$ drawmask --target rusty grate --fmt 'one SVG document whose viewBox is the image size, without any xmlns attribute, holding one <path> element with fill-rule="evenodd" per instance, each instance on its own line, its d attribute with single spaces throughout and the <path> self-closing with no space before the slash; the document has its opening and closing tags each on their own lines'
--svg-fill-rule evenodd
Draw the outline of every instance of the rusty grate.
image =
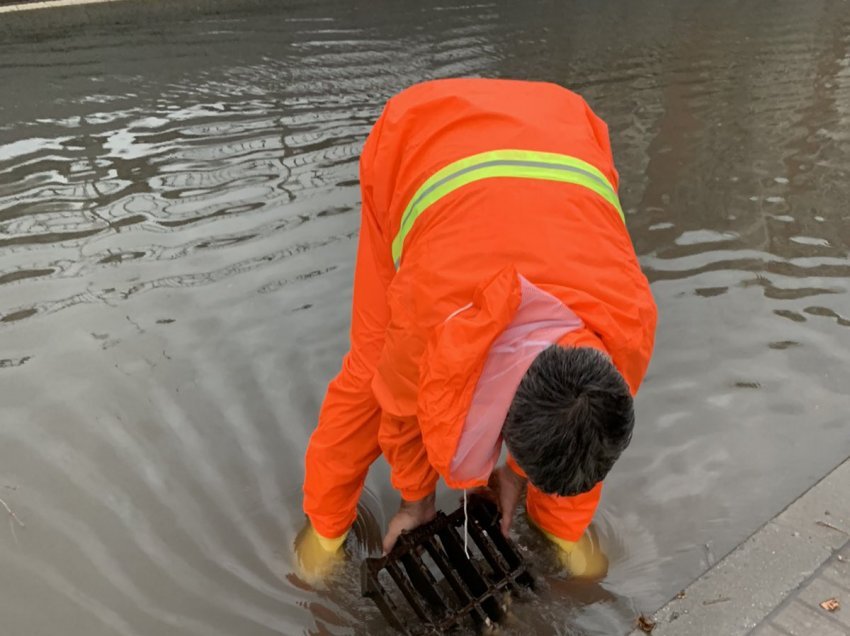
<svg viewBox="0 0 850 636">
<path fill-rule="evenodd" d="M 533 580 L 515 544 L 501 534 L 499 527 L 500 515 L 495 504 L 484 497 L 474 494 L 469 497 L 466 514 L 469 537 L 467 557 L 463 539 L 464 512 L 463 507 L 448 515 L 439 512 L 433 521 L 401 536 L 389 556 L 365 559 L 361 567 L 362 595 L 374 601 L 389 624 L 401 633 L 410 635 L 441 634 L 468 623 L 479 629 L 499 621 L 504 614 L 506 595 L 533 586 Z"/>
</svg>

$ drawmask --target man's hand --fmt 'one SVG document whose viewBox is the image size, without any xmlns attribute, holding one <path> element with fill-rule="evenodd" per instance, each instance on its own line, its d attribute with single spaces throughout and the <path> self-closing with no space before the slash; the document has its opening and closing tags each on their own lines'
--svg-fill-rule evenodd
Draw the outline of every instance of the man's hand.
<svg viewBox="0 0 850 636">
<path fill-rule="evenodd" d="M 515 512 L 526 486 L 526 479 L 519 476 L 505 464 L 493 471 L 489 480 L 488 486 L 494 493 L 502 515 L 500 528 L 504 537 L 508 536 Z"/>
<path fill-rule="evenodd" d="M 415 501 L 408 501 L 402 500 L 398 511 L 389 522 L 388 529 L 383 542 L 383 554 L 388 554 L 392 549 L 402 531 L 408 531 L 434 519 L 436 514 L 435 503 L 435 494 L 431 493 L 422 499 Z"/>
</svg>

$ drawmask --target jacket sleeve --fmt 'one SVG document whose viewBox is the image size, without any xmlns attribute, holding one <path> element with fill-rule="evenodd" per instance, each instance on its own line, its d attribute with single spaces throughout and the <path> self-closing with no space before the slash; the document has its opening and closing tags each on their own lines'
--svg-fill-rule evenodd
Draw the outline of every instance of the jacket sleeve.
<svg viewBox="0 0 850 636">
<path fill-rule="evenodd" d="M 402 498 L 407 501 L 415 501 L 423 498 L 435 490 L 438 474 L 429 462 L 422 439 L 420 429 L 416 417 L 397 417 L 385 413 L 381 419 L 379 437 L 380 446 L 391 469 L 391 479 L 393 487 L 400 492 Z"/>
<path fill-rule="evenodd" d="M 362 201 L 361 224 L 354 280 L 353 301 L 349 351 L 343 360 L 342 369 L 329 386 L 320 412 L 318 424 L 310 439 L 306 453 L 303 507 L 317 533 L 325 537 L 338 537 L 348 530 L 356 516 L 356 506 L 370 465 L 380 454 L 378 439 L 380 409 L 371 389 L 371 383 L 384 342 L 384 334 L 389 317 L 386 290 L 394 273 L 391 259 L 389 243 L 384 236 L 371 197 L 371 169 L 381 128 L 380 119 L 370 134 L 361 156 L 360 169 Z"/>
<path fill-rule="evenodd" d="M 531 521 L 541 529 L 563 540 L 574 542 L 579 540 L 592 520 L 601 498 L 602 482 L 597 483 L 590 491 L 573 496 L 564 497 L 543 493 L 528 481 L 526 495 L 526 512 Z M 513 472 L 521 477 L 527 478 L 524 472 L 509 453 L 507 460 L 507 464 Z"/>
</svg>

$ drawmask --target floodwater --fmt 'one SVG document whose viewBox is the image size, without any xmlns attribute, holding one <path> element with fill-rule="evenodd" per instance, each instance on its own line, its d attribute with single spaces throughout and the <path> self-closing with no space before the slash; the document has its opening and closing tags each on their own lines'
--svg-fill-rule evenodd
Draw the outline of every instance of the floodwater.
<svg viewBox="0 0 850 636">
<path fill-rule="evenodd" d="M 377 464 L 367 483 L 366 518 L 350 564 L 330 591 L 313 589 L 295 575 L 290 545 L 304 520 L 299 507 L 303 452 L 328 381 L 345 350 L 358 213 L 357 158 L 363 140 L 386 98 L 412 82 L 444 76 L 493 76 L 552 80 L 581 92 L 610 126 L 630 232 L 661 309 L 656 354 L 639 399 L 635 441 L 609 478 L 597 525 L 611 557 L 611 573 L 600 587 L 579 589 L 554 576 L 541 555 L 533 560 L 543 579 L 539 597 L 516 607 L 517 633 L 614 634 L 625 632 L 638 611 L 652 611 L 850 454 L 850 294 L 850 4 L 839 0 L 520 2 L 320 2 L 267 4 L 263 11 L 232 2 L 227 12 L 114 19 L 66 29 L 0 29 L 0 497 L 16 517 L 0 508 L 0 632 L 14 636 L 199 636 L 382 633 L 376 612 L 357 597 L 356 566 L 395 504 L 385 465 Z M 534 549 L 534 536 L 520 521 L 517 538 Z M 441 505 L 453 508 L 458 493 L 441 493 Z"/>
</svg>

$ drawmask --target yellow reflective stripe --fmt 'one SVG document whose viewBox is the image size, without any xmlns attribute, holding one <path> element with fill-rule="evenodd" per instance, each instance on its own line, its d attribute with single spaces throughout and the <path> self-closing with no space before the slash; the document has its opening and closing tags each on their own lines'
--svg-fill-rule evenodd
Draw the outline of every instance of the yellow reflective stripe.
<svg viewBox="0 0 850 636">
<path fill-rule="evenodd" d="M 423 183 L 411 199 L 403 213 L 399 230 L 392 244 L 392 254 L 395 265 L 399 265 L 405 238 L 420 215 L 438 200 L 462 186 L 487 178 L 508 177 L 546 180 L 580 185 L 598 194 L 614 207 L 624 222 L 624 216 L 615 189 L 602 172 L 592 165 L 575 157 L 554 153 L 507 149 L 480 153 L 452 163 L 440 170 Z"/>
</svg>

